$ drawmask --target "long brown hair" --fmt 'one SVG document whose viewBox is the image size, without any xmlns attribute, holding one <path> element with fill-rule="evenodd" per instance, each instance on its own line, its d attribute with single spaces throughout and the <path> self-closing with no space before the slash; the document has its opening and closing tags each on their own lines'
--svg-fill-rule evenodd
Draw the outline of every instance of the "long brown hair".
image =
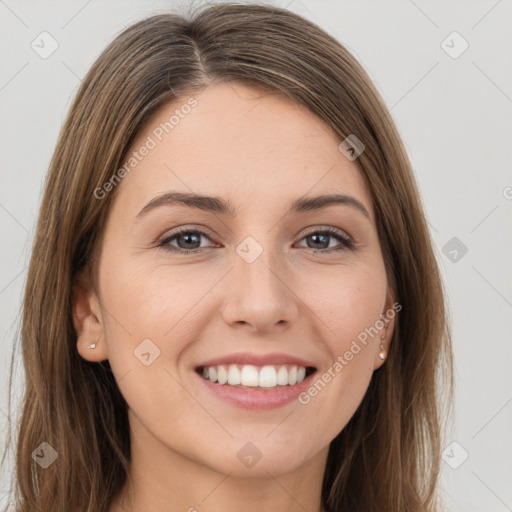
<svg viewBox="0 0 512 512">
<path fill-rule="evenodd" d="M 92 364 L 80 357 L 76 347 L 77 336 L 72 322 L 72 285 L 79 271 L 86 269 L 94 282 L 95 259 L 115 188 L 100 200 L 95 193 L 122 165 L 136 134 L 161 105 L 173 99 L 219 82 L 238 81 L 284 95 L 309 108 L 328 124 L 342 140 L 353 133 L 366 145 L 357 162 L 371 192 L 388 279 L 396 300 L 402 305 L 385 364 L 375 372 L 364 399 L 347 425 L 331 443 L 323 484 L 322 503 L 327 511 L 432 511 L 437 509 L 437 486 L 441 452 L 443 411 L 448 412 L 452 394 L 452 348 L 443 288 L 420 197 L 408 157 L 392 119 L 368 75 L 344 46 L 316 25 L 285 9 L 257 4 L 224 3 L 201 7 L 191 17 L 173 13 L 157 14 L 129 26 L 102 52 L 83 80 L 64 123 L 48 171 L 26 283 L 21 328 L 21 346 L 26 377 L 20 420 L 17 424 L 15 491 L 16 511 L 105 512 L 126 481 L 130 462 L 130 439 L 126 403 L 117 386 L 108 361 Z M 57 452 L 59 458 L 44 470 L 31 455 L 45 442 Z"/>
</svg>

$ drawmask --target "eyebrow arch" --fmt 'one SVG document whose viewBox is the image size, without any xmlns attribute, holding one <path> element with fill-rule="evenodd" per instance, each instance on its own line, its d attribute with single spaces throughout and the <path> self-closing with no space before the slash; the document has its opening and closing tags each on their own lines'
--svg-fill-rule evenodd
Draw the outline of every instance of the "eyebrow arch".
<svg viewBox="0 0 512 512">
<path fill-rule="evenodd" d="M 136 222 L 151 210 L 164 205 L 183 204 L 189 207 L 196 208 L 205 211 L 225 215 L 232 217 L 236 214 L 235 210 L 231 204 L 220 197 L 199 195 L 194 193 L 172 191 L 156 197 L 146 204 L 136 216 Z M 335 204 L 339 204 L 349 206 L 355 209 L 361 213 L 370 221 L 370 216 L 364 205 L 354 197 L 341 194 L 331 194 L 329 195 L 321 195 L 313 197 L 300 198 L 294 201 L 290 207 L 287 213 L 302 213 L 317 210 Z"/>
</svg>

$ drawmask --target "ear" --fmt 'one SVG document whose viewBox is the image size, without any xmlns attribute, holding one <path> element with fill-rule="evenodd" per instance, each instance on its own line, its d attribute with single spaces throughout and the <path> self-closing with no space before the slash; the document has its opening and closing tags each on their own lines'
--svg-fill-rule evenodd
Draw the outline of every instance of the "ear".
<svg viewBox="0 0 512 512">
<path fill-rule="evenodd" d="M 383 328 L 379 330 L 379 332 L 375 339 L 375 347 L 374 370 L 380 368 L 384 363 L 388 353 L 391 340 L 393 335 L 396 315 L 402 308 L 402 306 L 394 300 L 394 293 L 388 288 L 384 310 L 382 311 L 379 326 L 383 324 Z M 384 349 L 381 348 L 382 345 Z"/>
<path fill-rule="evenodd" d="M 95 362 L 99 362 L 108 358 L 105 338 L 104 325 L 102 319 L 99 300 L 91 286 L 90 279 L 85 271 L 78 274 L 73 282 L 72 299 L 72 306 L 73 322 L 77 335 L 77 349 L 80 355 L 88 361 Z M 95 348 L 89 348 L 91 344 L 95 344 Z"/>
</svg>

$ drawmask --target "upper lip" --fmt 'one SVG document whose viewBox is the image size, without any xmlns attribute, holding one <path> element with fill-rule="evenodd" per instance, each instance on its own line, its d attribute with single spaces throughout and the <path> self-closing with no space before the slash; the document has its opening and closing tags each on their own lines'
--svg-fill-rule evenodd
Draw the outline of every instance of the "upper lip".
<svg viewBox="0 0 512 512">
<path fill-rule="evenodd" d="M 276 365 L 283 365 L 285 364 L 316 368 L 312 362 L 284 353 L 276 353 L 260 354 L 244 352 L 240 352 L 214 358 L 203 362 L 197 365 L 195 368 L 216 366 L 222 364 L 226 365 L 231 364 L 250 364 L 255 366 Z"/>
</svg>

